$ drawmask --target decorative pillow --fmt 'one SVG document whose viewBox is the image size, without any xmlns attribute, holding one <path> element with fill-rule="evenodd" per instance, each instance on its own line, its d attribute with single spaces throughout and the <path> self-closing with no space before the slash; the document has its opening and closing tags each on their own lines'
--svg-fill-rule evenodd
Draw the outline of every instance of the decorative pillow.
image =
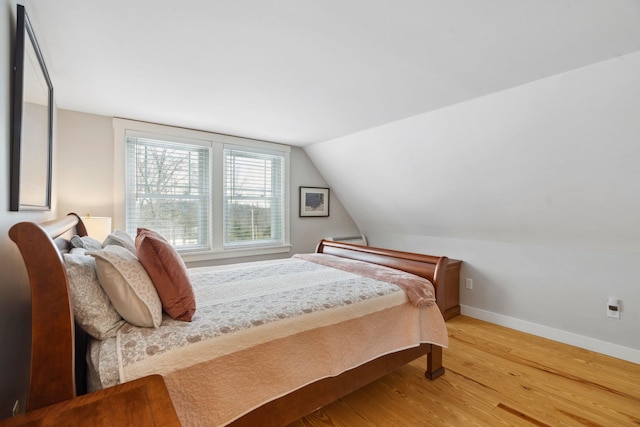
<svg viewBox="0 0 640 427">
<path fill-rule="evenodd" d="M 87 252 L 87 254 L 95 257 L 97 276 L 101 286 L 109 297 L 116 311 L 126 320 L 133 325 L 145 327 L 158 327 L 162 320 L 162 305 L 152 281 L 142 265 L 132 253 L 123 247 L 114 245 L 109 245 L 101 250 Z"/>
<path fill-rule="evenodd" d="M 175 249 L 157 232 L 143 228 L 138 228 L 135 242 L 138 258 L 151 278 L 161 300 L 164 311 L 175 320 L 191 321 L 196 309 L 195 297 L 189 275 L 182 259 Z"/>
<path fill-rule="evenodd" d="M 102 244 L 96 239 L 89 236 L 84 236 L 82 237 L 78 235 L 71 236 L 70 242 L 73 248 L 82 248 L 90 250 L 98 250 L 102 248 Z"/>
<path fill-rule="evenodd" d="M 104 241 L 99 249 L 110 245 L 114 245 L 123 247 L 129 250 L 132 254 L 136 255 L 136 248 L 134 240 L 129 234 L 123 231 L 119 230 L 115 230 L 110 234 L 108 235 Z"/>
<path fill-rule="evenodd" d="M 98 281 L 96 273 L 96 263 L 94 258 L 84 254 L 85 249 L 73 249 L 71 252 L 63 255 L 69 283 L 70 298 L 75 320 L 82 329 L 94 338 L 101 340 L 115 336 L 117 331 L 125 322 L 114 308 Z"/>
</svg>

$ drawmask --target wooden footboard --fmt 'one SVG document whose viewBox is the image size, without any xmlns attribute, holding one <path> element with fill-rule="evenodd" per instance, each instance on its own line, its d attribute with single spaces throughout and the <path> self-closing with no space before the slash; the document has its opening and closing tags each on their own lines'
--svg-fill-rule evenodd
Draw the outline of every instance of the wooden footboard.
<svg viewBox="0 0 640 427">
<path fill-rule="evenodd" d="M 445 300 L 446 296 L 445 287 L 445 272 L 449 261 L 447 257 L 440 257 L 365 246 L 325 240 L 321 240 L 317 246 L 316 252 L 373 263 L 408 272 L 430 280 L 435 288 L 438 307 L 443 314 L 448 306 Z"/>
</svg>

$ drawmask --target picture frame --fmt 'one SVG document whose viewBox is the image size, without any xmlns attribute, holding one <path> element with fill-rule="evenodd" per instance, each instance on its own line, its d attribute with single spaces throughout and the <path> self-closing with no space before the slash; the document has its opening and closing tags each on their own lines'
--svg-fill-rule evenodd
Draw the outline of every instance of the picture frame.
<svg viewBox="0 0 640 427">
<path fill-rule="evenodd" d="M 300 204 L 299 217 L 328 217 L 330 212 L 330 189 L 322 187 L 308 187 L 300 186 Z"/>
<path fill-rule="evenodd" d="M 15 43 L 15 55 L 13 84 L 13 95 L 10 188 L 10 211 L 37 210 L 51 210 L 53 121 L 53 87 L 44 60 L 24 6 L 17 4 L 17 19 Z"/>
</svg>

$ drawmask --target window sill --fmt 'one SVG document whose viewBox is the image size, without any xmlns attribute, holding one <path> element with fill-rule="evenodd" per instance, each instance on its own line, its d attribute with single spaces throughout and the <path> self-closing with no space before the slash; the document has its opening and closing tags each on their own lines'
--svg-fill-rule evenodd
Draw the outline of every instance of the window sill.
<svg viewBox="0 0 640 427">
<path fill-rule="evenodd" d="M 235 249 L 231 249 L 211 251 L 201 252 L 189 252 L 180 254 L 184 262 L 188 262 L 205 261 L 209 260 L 235 258 L 254 256 L 267 255 L 281 253 L 286 253 L 291 251 L 291 245 L 282 245 L 284 246 L 247 248 Z"/>
</svg>

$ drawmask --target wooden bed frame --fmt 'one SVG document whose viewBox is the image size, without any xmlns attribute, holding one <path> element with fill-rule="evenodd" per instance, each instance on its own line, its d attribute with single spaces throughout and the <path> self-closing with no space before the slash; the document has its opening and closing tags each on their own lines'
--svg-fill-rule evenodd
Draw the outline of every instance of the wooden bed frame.
<svg viewBox="0 0 640 427">
<path fill-rule="evenodd" d="M 87 236 L 86 229 L 79 216 L 72 213 L 65 217 L 39 224 L 31 222 L 22 222 L 11 227 L 9 234 L 20 250 L 28 273 L 31 288 L 32 306 L 32 341 L 28 411 L 69 399 L 86 392 L 86 365 L 85 356 L 87 340 L 86 335 L 80 328 L 75 327 L 68 289 L 67 277 L 62 254 L 70 249 L 69 238 L 75 234 Z M 426 377 L 433 380 L 445 373 L 442 364 L 442 348 L 432 344 L 423 344 L 417 347 L 386 355 L 337 376 L 320 380 L 262 406 L 233 422 L 232 426 L 281 426 L 294 421 L 383 376 L 423 355 L 427 354 Z M 439 309 L 444 310 L 444 276 L 448 261 L 447 257 L 438 257 L 322 240 L 316 248 L 316 252 L 375 263 L 406 271 L 429 279 L 435 285 Z"/>
</svg>

